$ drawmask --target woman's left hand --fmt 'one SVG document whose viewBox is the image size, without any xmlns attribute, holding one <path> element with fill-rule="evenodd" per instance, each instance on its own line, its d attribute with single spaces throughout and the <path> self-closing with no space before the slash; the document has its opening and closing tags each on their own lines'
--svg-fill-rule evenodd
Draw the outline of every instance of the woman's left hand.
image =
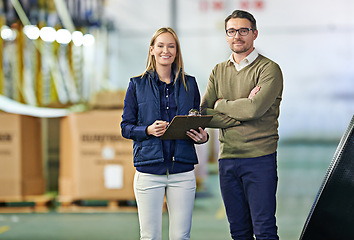
<svg viewBox="0 0 354 240">
<path fill-rule="evenodd" d="M 190 129 L 186 134 L 195 142 L 199 144 L 207 142 L 208 138 L 208 136 L 207 131 L 199 127 L 199 132 L 193 129 Z"/>
</svg>

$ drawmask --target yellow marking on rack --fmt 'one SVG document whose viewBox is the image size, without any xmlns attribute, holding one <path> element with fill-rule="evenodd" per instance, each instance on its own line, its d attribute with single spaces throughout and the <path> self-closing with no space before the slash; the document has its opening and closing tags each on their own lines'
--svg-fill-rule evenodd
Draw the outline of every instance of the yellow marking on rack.
<svg viewBox="0 0 354 240">
<path fill-rule="evenodd" d="M 1 234 L 10 230 L 10 227 L 5 225 L 6 226 L 1 226 L 0 229 L 0 234 Z"/>
</svg>

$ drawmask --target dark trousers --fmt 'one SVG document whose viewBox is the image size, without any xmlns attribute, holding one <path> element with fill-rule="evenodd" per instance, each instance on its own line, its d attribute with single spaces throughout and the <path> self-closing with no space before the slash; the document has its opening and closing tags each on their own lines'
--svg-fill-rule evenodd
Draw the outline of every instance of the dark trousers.
<svg viewBox="0 0 354 240">
<path fill-rule="evenodd" d="M 257 240 L 278 240 L 276 221 L 275 215 L 276 207 L 276 193 L 278 177 L 277 176 L 277 166 L 276 153 L 268 155 L 254 158 L 230 159 L 219 159 L 219 174 L 221 191 L 230 227 L 231 235 L 233 239 L 242 240 L 254 240 L 254 234 Z"/>
</svg>

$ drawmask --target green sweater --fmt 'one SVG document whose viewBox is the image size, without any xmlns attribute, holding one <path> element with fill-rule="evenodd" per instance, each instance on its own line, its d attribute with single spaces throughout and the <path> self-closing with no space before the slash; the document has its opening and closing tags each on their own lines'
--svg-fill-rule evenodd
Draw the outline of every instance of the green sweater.
<svg viewBox="0 0 354 240">
<path fill-rule="evenodd" d="M 279 137 L 278 134 L 278 123 L 279 109 L 283 86 L 283 79 L 281 69 L 276 63 L 261 55 L 259 55 L 256 60 L 249 65 L 239 71 L 237 71 L 234 65 L 229 60 L 216 65 L 213 70 L 210 76 L 206 91 L 201 103 L 201 108 L 202 114 L 213 115 L 213 118 L 208 127 L 213 128 L 220 128 L 219 141 L 220 139 L 220 148 L 219 159 L 232 158 L 246 158 L 262 156 L 276 152 Z M 261 86 L 260 90 L 251 100 L 248 97 L 251 91 L 255 86 Z M 214 104 L 218 99 L 222 99 L 216 105 Z"/>
</svg>

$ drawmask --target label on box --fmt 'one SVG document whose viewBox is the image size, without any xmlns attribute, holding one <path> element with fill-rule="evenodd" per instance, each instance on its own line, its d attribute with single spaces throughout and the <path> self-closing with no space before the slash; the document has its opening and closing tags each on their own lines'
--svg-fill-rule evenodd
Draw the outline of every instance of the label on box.
<svg viewBox="0 0 354 240">
<path fill-rule="evenodd" d="M 114 159 L 115 155 L 115 150 L 114 148 L 109 146 L 105 146 L 102 150 L 102 158 L 108 160 L 110 160 Z"/>
<path fill-rule="evenodd" d="M 119 189 L 123 188 L 123 168 L 121 165 L 115 164 L 108 164 L 110 165 L 106 165 L 104 169 L 104 184 L 107 189 Z"/>
<path fill-rule="evenodd" d="M 14 133 L 4 132 L 6 133 L 0 132 L 0 159 L 2 160 L 6 158 L 10 158 L 13 157 L 13 150 L 14 152 L 17 148 L 16 142 L 14 141 L 15 135 L 14 137 Z"/>
</svg>

